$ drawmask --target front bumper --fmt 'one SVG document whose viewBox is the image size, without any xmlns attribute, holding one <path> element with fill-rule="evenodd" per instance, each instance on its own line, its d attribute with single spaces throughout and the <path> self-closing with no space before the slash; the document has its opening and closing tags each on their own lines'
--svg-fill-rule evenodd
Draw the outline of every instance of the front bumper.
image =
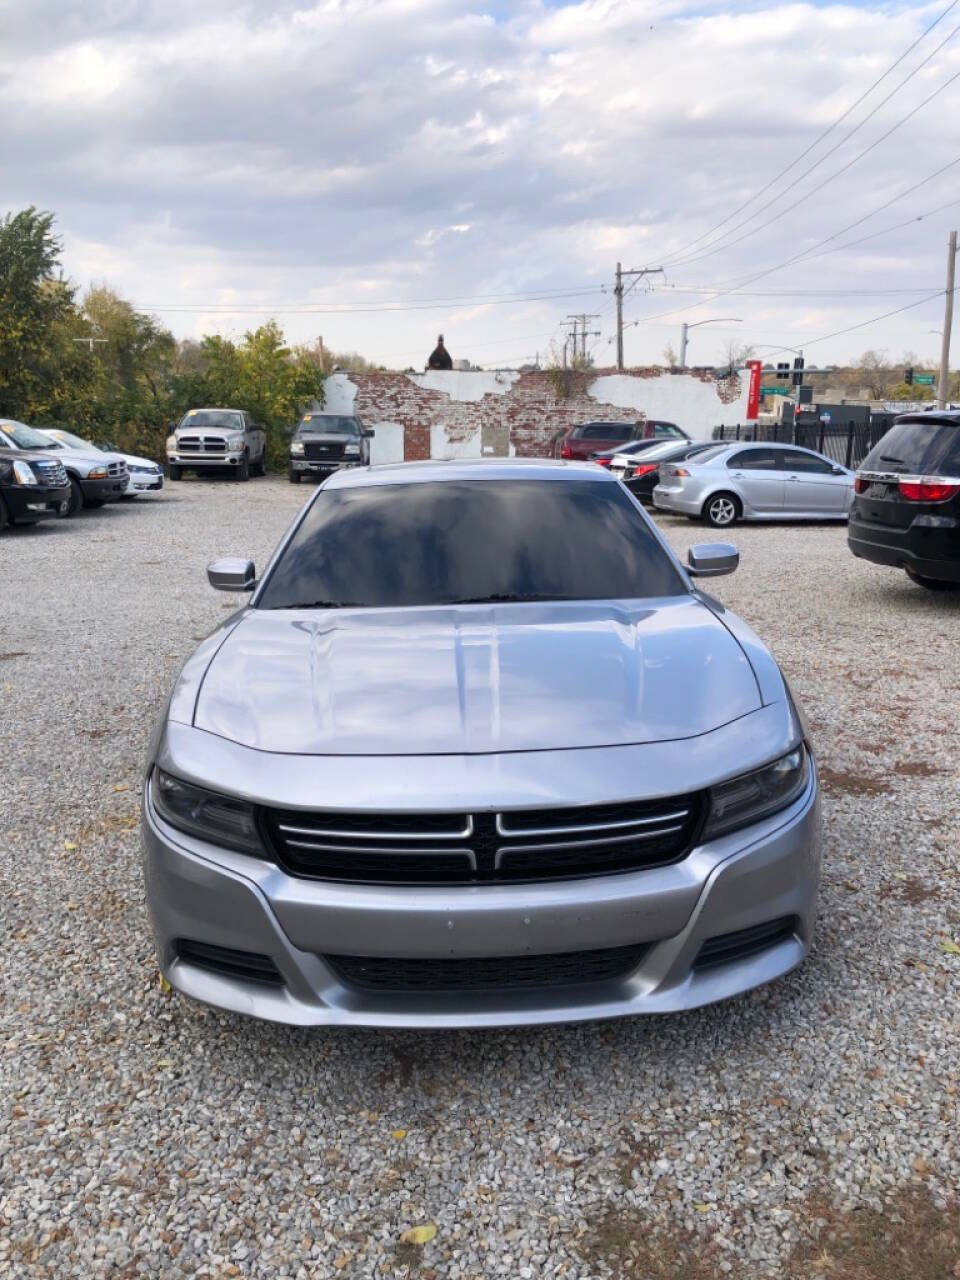
<svg viewBox="0 0 960 1280">
<path fill-rule="evenodd" d="M 848 529 L 848 545 L 855 556 L 878 564 L 910 570 L 922 577 L 960 583 L 960 528 L 953 517 L 921 515 L 907 528 L 872 523 L 859 518 L 854 510 L 851 514 Z"/>
<path fill-rule="evenodd" d="M 359 458 L 336 460 L 311 459 L 291 456 L 289 460 L 290 470 L 305 474 L 321 474 L 326 475 L 344 469 L 352 468 L 361 465 Z"/>
<path fill-rule="evenodd" d="M 164 478 L 162 472 L 155 473 L 143 472 L 130 472 L 126 495 L 160 491 L 163 487 Z"/>
<path fill-rule="evenodd" d="M 163 973 L 176 989 L 207 1004 L 290 1024 L 440 1028 L 524 1025 L 685 1010 L 733 996 L 787 973 L 805 958 L 813 937 L 821 848 L 821 823 L 816 769 L 812 764 L 809 787 L 801 800 L 770 819 L 695 848 L 683 861 L 667 867 L 582 880 L 529 885 L 401 888 L 310 881 L 290 877 L 270 862 L 223 850 L 175 830 L 158 817 L 145 787 L 142 835 L 147 894 Z M 340 980 L 324 955 L 415 958 L 522 957 L 620 947 L 647 944 L 637 968 L 615 979 L 562 987 L 424 993 L 371 991 Z M 269 957 L 284 980 L 278 987 L 214 973 L 178 958 L 176 944 L 180 939 Z M 706 969 L 694 964 L 705 941 L 782 918 L 793 920 L 792 931 L 765 950 Z"/>
<path fill-rule="evenodd" d="M 45 518 L 55 517 L 65 514 L 70 500 L 70 486 L 52 487 L 37 485 L 12 485 L 3 489 L 3 500 L 12 520 L 16 523 L 32 523 Z"/>
<path fill-rule="evenodd" d="M 244 457 L 244 450 L 240 449 L 231 452 L 218 454 L 188 453 L 167 453 L 167 463 L 190 469 L 212 469 L 238 466 Z"/>
<path fill-rule="evenodd" d="M 110 477 L 103 479 L 89 479 L 78 475 L 78 480 L 85 498 L 96 501 L 114 501 L 120 498 L 126 492 L 128 480 L 127 475 L 116 477 Z"/>
</svg>

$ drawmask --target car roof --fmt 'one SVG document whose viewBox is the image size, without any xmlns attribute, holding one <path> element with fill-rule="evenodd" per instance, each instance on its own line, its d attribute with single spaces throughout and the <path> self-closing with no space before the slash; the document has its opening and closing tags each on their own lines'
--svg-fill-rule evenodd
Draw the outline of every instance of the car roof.
<svg viewBox="0 0 960 1280">
<path fill-rule="evenodd" d="M 522 478 L 555 481 L 585 481 L 597 483 L 618 483 L 605 469 L 593 463 L 531 458 L 481 458 L 443 461 L 436 460 L 385 464 L 371 467 L 351 468 L 334 473 L 322 488 L 326 490 L 397 484 L 477 480 L 491 481 Z"/>
<path fill-rule="evenodd" d="M 242 413 L 247 411 L 242 409 L 229 407 L 217 406 L 202 406 L 187 410 L 183 416 L 186 417 L 194 413 L 205 412 L 221 412 Z"/>
<path fill-rule="evenodd" d="M 894 421 L 896 425 L 903 423 L 924 423 L 932 421 L 940 422 L 946 425 L 960 425 L 960 410 L 946 409 L 932 409 L 924 411 L 916 411 L 897 416 Z"/>
</svg>

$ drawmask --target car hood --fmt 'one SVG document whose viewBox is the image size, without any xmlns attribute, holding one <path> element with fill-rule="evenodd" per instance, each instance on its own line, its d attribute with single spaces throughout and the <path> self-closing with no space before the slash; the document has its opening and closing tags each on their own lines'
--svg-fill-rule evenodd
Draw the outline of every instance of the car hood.
<svg viewBox="0 0 960 1280">
<path fill-rule="evenodd" d="M 195 727 L 259 750 L 299 754 L 368 755 L 462 754 L 563 749 L 671 741 L 706 733 L 761 707 L 756 674 L 734 636 L 708 608 L 690 596 L 669 600 L 336 611 L 250 610 L 222 642 L 203 678 L 194 713 Z"/>
<path fill-rule="evenodd" d="M 46 454 L 58 457 L 65 461 L 69 461 L 88 463 L 92 465 L 103 465 L 107 463 L 125 462 L 124 456 L 118 453 L 112 452 L 79 449 L 62 446 L 51 445 L 50 450 L 44 450 Z"/>
</svg>

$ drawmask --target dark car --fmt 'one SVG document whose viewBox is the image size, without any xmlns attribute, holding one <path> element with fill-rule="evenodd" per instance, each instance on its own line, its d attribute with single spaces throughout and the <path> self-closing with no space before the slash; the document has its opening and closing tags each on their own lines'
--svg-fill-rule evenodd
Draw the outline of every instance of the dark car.
<svg viewBox="0 0 960 1280">
<path fill-rule="evenodd" d="M 357 416 L 316 413 L 307 413 L 300 422 L 290 442 L 288 475 L 291 483 L 299 483 L 306 476 L 323 479 L 335 471 L 351 467 L 369 465 L 370 455 L 369 441 L 375 434 L 373 429 L 366 428 Z"/>
<path fill-rule="evenodd" d="M 643 451 L 634 459 L 626 458 L 627 467 L 622 471 L 611 468 L 612 473 L 622 480 L 633 495 L 646 504 L 653 505 L 653 490 L 659 479 L 660 464 L 678 462 L 694 457 L 716 447 L 713 442 L 681 443 L 665 441 L 654 443 L 652 447 Z"/>
<path fill-rule="evenodd" d="M 0 532 L 10 524 L 33 523 L 42 519 L 65 515 L 70 503 L 71 489 L 68 475 L 60 462 L 39 451 L 14 449 L 7 443 L 4 434 L 0 432 Z"/>
<path fill-rule="evenodd" d="M 931 590 L 960 588 L 960 411 L 928 411 L 902 416 L 865 458 L 855 477 L 855 495 L 849 523 L 848 541 L 852 554 L 875 563 L 904 569 L 912 581 Z"/>
<path fill-rule="evenodd" d="M 661 439 L 685 439 L 689 438 L 683 430 L 673 423 L 652 419 L 641 421 L 627 422 L 598 421 L 581 424 L 569 429 L 557 442 L 554 456 L 569 460 L 597 460 L 595 455 L 603 455 L 629 441 Z"/>
</svg>

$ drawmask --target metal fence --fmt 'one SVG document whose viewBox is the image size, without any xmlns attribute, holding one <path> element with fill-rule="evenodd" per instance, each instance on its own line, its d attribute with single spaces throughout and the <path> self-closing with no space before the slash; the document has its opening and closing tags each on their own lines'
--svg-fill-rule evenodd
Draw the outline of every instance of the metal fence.
<svg viewBox="0 0 960 1280">
<path fill-rule="evenodd" d="M 804 423 L 780 424 L 745 424 L 723 425 L 714 428 L 712 438 L 716 440 L 739 440 L 791 444 L 813 449 L 847 468 L 856 468 L 866 455 L 887 432 L 892 422 L 892 417 L 882 416 L 867 422 L 850 422 L 846 424 Z"/>
</svg>

